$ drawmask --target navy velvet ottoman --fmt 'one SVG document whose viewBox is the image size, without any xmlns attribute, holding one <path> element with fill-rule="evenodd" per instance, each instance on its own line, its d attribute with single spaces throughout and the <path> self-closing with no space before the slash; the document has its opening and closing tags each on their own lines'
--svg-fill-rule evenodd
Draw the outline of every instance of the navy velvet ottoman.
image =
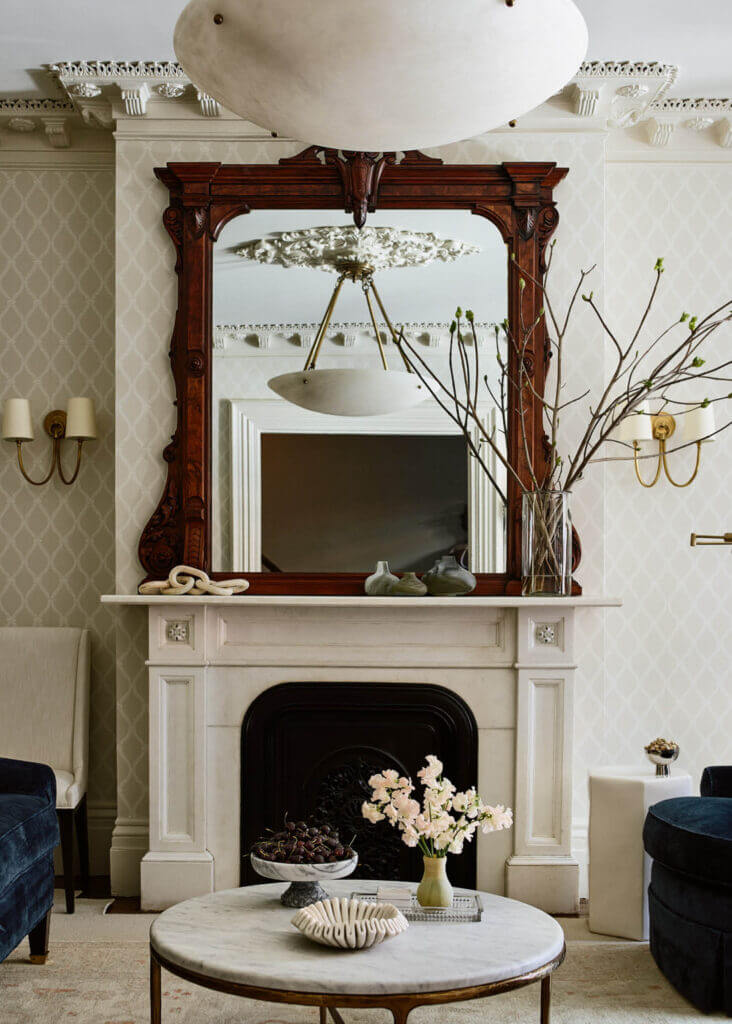
<svg viewBox="0 0 732 1024">
<path fill-rule="evenodd" d="M 650 807 L 644 827 L 644 845 L 653 862 L 649 891 L 650 949 L 659 968 L 678 991 L 703 1012 L 722 1010 L 732 1017 L 732 768 L 706 768 L 702 776 L 701 797 L 682 797 L 662 801 Z"/>
<path fill-rule="evenodd" d="M 53 851 L 59 840 L 59 833 L 56 810 L 56 788 L 55 777 L 50 767 L 36 763 L 0 758 L 0 961 L 4 960 L 27 935 L 30 941 L 31 961 L 44 963 L 48 952 L 48 934 L 54 887 Z"/>
</svg>

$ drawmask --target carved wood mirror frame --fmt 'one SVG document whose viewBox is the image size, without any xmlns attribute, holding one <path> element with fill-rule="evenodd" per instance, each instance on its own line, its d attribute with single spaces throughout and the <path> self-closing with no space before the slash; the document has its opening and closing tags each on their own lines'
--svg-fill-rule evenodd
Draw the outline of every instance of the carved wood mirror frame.
<svg viewBox="0 0 732 1024">
<path fill-rule="evenodd" d="M 170 191 L 170 203 L 162 219 L 175 247 L 179 298 L 169 355 L 176 388 L 177 423 L 174 435 L 162 454 L 169 468 L 162 498 L 140 537 L 138 553 L 148 579 L 165 577 L 173 566 L 184 563 L 202 569 L 216 579 L 234 574 L 211 571 L 212 506 L 211 417 L 213 246 L 225 223 L 254 209 L 344 209 L 360 227 L 374 209 L 466 209 L 495 223 L 516 262 L 508 260 L 508 316 L 515 330 L 521 300 L 525 322 L 531 322 L 540 314 L 541 294 L 527 278 L 522 296 L 519 266 L 540 281 L 545 268 L 545 248 L 559 220 L 552 191 L 568 172 L 552 163 L 504 163 L 500 165 L 450 165 L 416 152 L 402 154 L 343 153 L 311 147 L 276 164 L 224 165 L 217 163 L 170 163 L 154 172 Z M 251 594 L 362 594 L 366 573 L 247 573 Z M 509 479 L 507 521 L 507 573 L 478 575 L 477 595 L 519 594 L 521 573 L 521 492 L 515 481 Z M 545 467 L 548 454 L 539 399 L 533 399 L 530 411 L 530 458 L 538 472 Z M 534 334 L 533 351 L 528 352 L 535 394 L 543 395 L 550 351 L 543 327 Z M 510 401 L 508 452 L 513 464 L 528 481 L 527 456 L 519 442 L 516 402 Z"/>
</svg>

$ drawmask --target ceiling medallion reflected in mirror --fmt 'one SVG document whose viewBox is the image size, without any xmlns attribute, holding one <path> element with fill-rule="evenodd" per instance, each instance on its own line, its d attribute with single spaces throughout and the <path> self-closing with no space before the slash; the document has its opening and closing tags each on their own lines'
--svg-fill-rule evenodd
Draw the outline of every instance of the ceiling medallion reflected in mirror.
<svg viewBox="0 0 732 1024">
<path fill-rule="evenodd" d="M 398 344 L 398 335 L 374 282 L 376 270 L 420 267 L 436 262 L 448 263 L 480 252 L 480 246 L 427 232 L 390 227 L 329 226 L 270 233 L 267 237 L 250 240 L 236 249 L 237 255 L 245 259 L 286 268 L 309 268 L 337 274 L 338 278 L 301 371 L 279 374 L 268 381 L 269 388 L 288 402 L 311 411 L 340 416 L 373 416 L 409 408 L 428 398 L 427 390 L 403 355 Z M 381 364 L 381 370 L 348 367 L 317 369 L 316 364 L 343 286 L 346 281 L 362 289 Z M 404 362 L 400 370 L 390 368 L 384 346 L 377 310 Z"/>
<path fill-rule="evenodd" d="M 174 33 L 174 49 L 180 62 L 195 84 L 232 112 L 280 135 L 336 149 L 363 151 L 418 149 L 443 145 L 473 137 L 532 110 L 567 84 L 579 67 L 587 49 L 587 27 L 573 0 L 398 0 L 371 0 L 366 4 L 350 0 L 268 0 L 191 0 L 180 15 Z"/>
</svg>

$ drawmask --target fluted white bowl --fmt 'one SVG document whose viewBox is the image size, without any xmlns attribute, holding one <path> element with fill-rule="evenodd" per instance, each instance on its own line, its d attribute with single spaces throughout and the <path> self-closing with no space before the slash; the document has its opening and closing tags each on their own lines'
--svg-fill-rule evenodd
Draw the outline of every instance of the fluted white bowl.
<svg viewBox="0 0 732 1024">
<path fill-rule="evenodd" d="M 369 948 L 400 934 L 408 928 L 408 921 L 396 907 L 387 903 L 374 903 L 348 898 L 331 898 L 300 909 L 292 918 L 292 924 L 309 939 L 317 943 L 338 948 L 355 950 Z"/>
</svg>

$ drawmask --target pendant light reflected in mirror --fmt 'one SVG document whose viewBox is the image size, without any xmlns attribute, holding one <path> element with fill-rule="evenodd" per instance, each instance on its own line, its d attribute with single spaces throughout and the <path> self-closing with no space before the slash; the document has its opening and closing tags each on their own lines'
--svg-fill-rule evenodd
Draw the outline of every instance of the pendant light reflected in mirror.
<svg viewBox="0 0 732 1024">
<path fill-rule="evenodd" d="M 337 274 L 338 278 L 301 371 L 278 375 L 267 382 L 270 389 L 287 401 L 312 411 L 340 416 L 371 416 L 402 410 L 423 402 L 430 394 L 398 350 L 402 364 L 399 369 L 390 368 L 379 324 L 381 318 L 392 341 L 396 342 L 398 336 L 374 282 L 376 270 L 422 266 L 437 261 L 445 263 L 480 252 L 480 247 L 458 240 L 445 238 L 433 232 L 420 232 L 390 227 L 367 227 L 360 229 L 345 224 L 271 233 L 267 237 L 250 240 L 235 250 L 241 258 L 284 268 L 305 267 Z M 382 369 L 350 367 L 318 368 L 317 362 L 342 289 L 346 281 L 362 289 Z"/>
</svg>

